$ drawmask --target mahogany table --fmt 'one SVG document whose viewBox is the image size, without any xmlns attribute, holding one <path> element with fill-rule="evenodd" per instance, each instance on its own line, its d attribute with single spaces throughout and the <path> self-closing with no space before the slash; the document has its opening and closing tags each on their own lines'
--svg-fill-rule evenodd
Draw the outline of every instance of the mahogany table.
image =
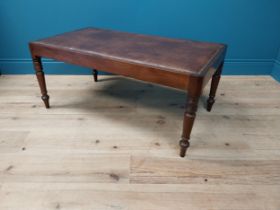
<svg viewBox="0 0 280 210">
<path fill-rule="evenodd" d="M 42 66 L 41 57 L 45 57 L 72 64 L 93 68 L 94 80 L 97 81 L 97 69 L 101 69 L 111 73 L 117 74 L 136 79 L 184 90 L 188 93 L 183 122 L 183 132 L 180 144 L 180 156 L 184 157 L 189 144 L 190 136 L 196 114 L 198 102 L 203 89 L 209 80 L 212 78 L 210 93 L 207 102 L 207 110 L 210 111 L 215 101 L 215 96 L 223 66 L 226 49 L 226 45 L 213 43 L 200 42 L 189 40 L 164 38 L 160 37 L 129 33 L 93 28 L 86 28 L 44 39 L 32 42 L 29 44 L 34 66 L 42 95 L 42 99 L 46 108 L 49 108 L 49 97 L 47 93 L 46 83 Z"/>
</svg>

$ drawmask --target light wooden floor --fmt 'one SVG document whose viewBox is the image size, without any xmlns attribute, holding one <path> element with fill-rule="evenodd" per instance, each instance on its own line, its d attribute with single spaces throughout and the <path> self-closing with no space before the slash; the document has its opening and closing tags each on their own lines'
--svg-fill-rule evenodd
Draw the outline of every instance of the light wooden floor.
<svg viewBox="0 0 280 210">
<path fill-rule="evenodd" d="M 178 157 L 179 148 L 178 143 L 181 132 L 185 94 L 179 91 L 143 83 L 119 77 L 103 76 L 98 83 L 94 83 L 92 76 L 47 76 L 47 80 L 50 97 L 51 109 L 46 110 L 41 101 L 37 82 L 33 76 L 0 76 L 0 210 L 41 210 L 45 209 L 96 210 L 194 210 L 198 209 L 221 210 L 280 210 L 280 85 L 269 77 L 223 77 L 218 92 L 217 101 L 211 113 L 207 113 L 203 107 L 203 101 L 206 97 L 202 98 L 192 135 L 191 144 L 187 157 L 182 159 Z M 208 89 L 203 95 L 208 95 Z"/>
</svg>

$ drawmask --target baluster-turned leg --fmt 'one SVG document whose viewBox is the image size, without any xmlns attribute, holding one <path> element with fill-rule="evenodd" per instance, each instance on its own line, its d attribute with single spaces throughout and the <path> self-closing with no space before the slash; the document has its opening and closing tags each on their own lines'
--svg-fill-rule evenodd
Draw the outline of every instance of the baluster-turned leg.
<svg viewBox="0 0 280 210">
<path fill-rule="evenodd" d="M 207 101 L 207 111 L 209 111 L 210 112 L 214 103 L 215 103 L 215 99 L 216 93 L 219 83 L 223 67 L 223 62 L 212 77 L 210 92 L 209 97 Z"/>
<path fill-rule="evenodd" d="M 33 62 L 34 68 L 36 72 L 36 76 L 39 84 L 42 96 L 41 97 L 44 103 L 46 108 L 49 108 L 49 97 L 47 93 L 46 83 L 41 60 L 41 57 L 36 56 L 34 57 L 33 58 Z"/>
<path fill-rule="evenodd" d="M 201 92 L 202 84 L 202 80 L 195 78 L 192 82 L 191 80 L 188 90 L 188 96 L 186 105 L 186 109 L 184 114 L 183 129 L 182 138 L 180 142 L 180 157 L 184 157 L 186 153 L 186 151 L 190 144 L 189 142 L 190 136 L 193 126 L 196 115 L 196 113 L 200 96 Z"/>
<path fill-rule="evenodd" d="M 92 70 L 93 74 L 94 80 L 96 83 L 98 80 L 98 71 L 95 69 Z"/>
</svg>

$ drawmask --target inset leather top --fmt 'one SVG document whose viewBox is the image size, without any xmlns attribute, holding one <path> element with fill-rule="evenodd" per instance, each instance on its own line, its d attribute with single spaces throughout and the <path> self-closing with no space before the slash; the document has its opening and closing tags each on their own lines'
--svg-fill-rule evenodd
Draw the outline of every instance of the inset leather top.
<svg viewBox="0 0 280 210">
<path fill-rule="evenodd" d="M 209 43 L 186 40 L 165 38 L 154 36 L 135 34 L 109 30 L 90 28 L 86 28 L 76 31 L 70 32 L 33 42 L 30 44 L 41 45 L 46 45 L 53 48 L 62 49 L 69 51 L 74 51 L 82 54 L 93 55 L 128 63 L 138 64 L 159 69 L 185 74 L 198 75 L 204 74 L 207 69 L 221 56 L 225 53 L 226 46 L 222 44 Z"/>
</svg>

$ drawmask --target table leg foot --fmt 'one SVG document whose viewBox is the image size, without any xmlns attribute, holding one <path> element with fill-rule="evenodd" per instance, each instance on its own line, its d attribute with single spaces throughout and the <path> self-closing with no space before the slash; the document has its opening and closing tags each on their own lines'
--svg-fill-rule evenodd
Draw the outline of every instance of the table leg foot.
<svg viewBox="0 0 280 210">
<path fill-rule="evenodd" d="M 210 96 L 209 97 L 207 101 L 207 107 L 206 108 L 208 112 L 211 112 L 213 105 L 215 102 L 215 101 L 214 97 Z"/>
<path fill-rule="evenodd" d="M 36 74 L 37 79 L 40 87 L 41 93 L 42 94 L 41 99 L 42 99 L 44 103 L 46 108 L 50 108 L 49 101 L 49 95 L 47 94 L 47 90 L 46 86 L 45 77 L 42 65 L 41 58 L 36 56 L 34 56 L 33 59 L 33 63 Z"/>
<path fill-rule="evenodd" d="M 93 74 L 94 80 L 96 83 L 98 80 L 98 71 L 95 69 L 92 70 Z"/>
<path fill-rule="evenodd" d="M 187 149 L 190 145 L 189 140 L 190 139 L 183 138 L 182 139 L 179 144 L 180 146 L 180 157 L 185 157 Z"/>
<path fill-rule="evenodd" d="M 47 109 L 50 108 L 49 101 L 49 96 L 47 95 L 43 95 L 41 98 L 43 101 L 45 105 L 45 106 Z"/>
</svg>

